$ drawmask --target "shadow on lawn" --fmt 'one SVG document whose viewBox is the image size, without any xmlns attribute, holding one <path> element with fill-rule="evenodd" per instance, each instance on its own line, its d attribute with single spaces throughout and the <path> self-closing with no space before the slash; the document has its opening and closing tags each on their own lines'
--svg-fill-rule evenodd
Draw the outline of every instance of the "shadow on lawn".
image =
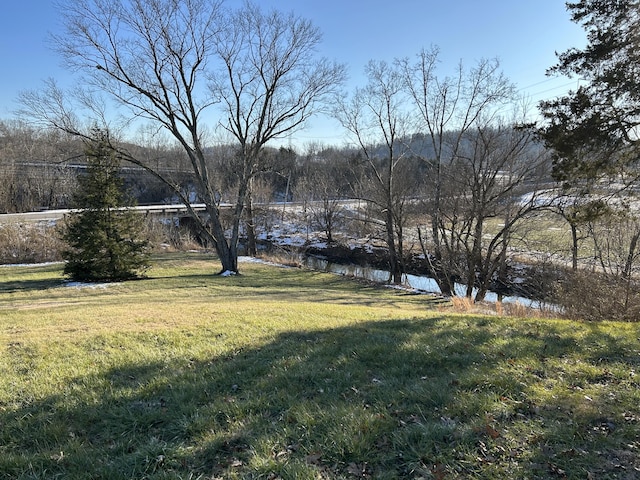
<svg viewBox="0 0 640 480">
<path fill-rule="evenodd" d="M 2 280 L 4 267 L 0 267 L 0 294 L 5 293 L 11 293 L 21 291 L 25 292 L 32 291 L 39 291 L 60 286 L 64 283 L 65 279 L 60 276 L 20 280 Z M 27 276 L 31 274 L 41 276 L 45 273 L 53 272 L 62 274 L 62 271 L 59 264 L 53 264 L 44 266 L 28 266 L 20 267 L 21 277 Z"/>
<path fill-rule="evenodd" d="M 162 290 L 166 288 L 162 280 L 172 279 L 172 289 L 178 290 L 182 289 L 193 291 L 202 288 L 205 295 L 230 295 L 230 290 L 235 299 L 248 298 L 254 300 L 264 296 L 269 300 L 290 300 L 345 304 L 356 304 L 360 306 L 376 306 L 397 304 L 397 300 L 394 296 L 384 297 L 378 294 L 385 286 L 380 284 L 359 279 L 295 268 L 286 268 L 272 276 L 268 270 L 226 277 L 210 274 L 198 274 L 188 273 L 163 277 L 151 277 L 144 279 L 145 290 L 149 291 L 155 288 Z M 420 299 L 426 310 L 448 301 L 441 297 L 421 294 Z M 405 295 L 417 295 L 408 290 Z M 320 290 L 323 295 L 317 295 Z"/>
<path fill-rule="evenodd" d="M 0 281 L 0 294 L 5 293 L 25 292 L 34 291 L 40 291 L 61 286 L 64 282 L 64 279 L 44 279 L 40 280 L 27 280 L 5 281 Z"/>
<path fill-rule="evenodd" d="M 586 478 L 586 470 L 577 466 L 592 446 L 591 430 L 603 423 L 603 412 L 594 411 L 574 420 L 559 399 L 533 405 L 532 383 L 543 385 L 554 377 L 554 371 L 540 372 L 534 363 L 560 359 L 569 353 L 587 349 L 566 335 L 528 323 L 497 349 L 490 347 L 496 339 L 489 320 L 432 319 L 365 323 L 340 329 L 284 333 L 258 349 L 240 349 L 202 360 L 174 358 L 169 351 L 165 362 L 137 364 L 75 379 L 57 395 L 37 402 L 25 398 L 19 410 L 0 408 L 0 478 L 228 478 L 231 471 L 241 478 L 354 478 Z M 515 361 L 532 358 L 532 371 L 508 369 Z M 611 339 L 612 355 L 631 360 L 633 356 Z M 608 440 L 619 434 L 621 443 L 632 441 L 624 437 L 623 428 L 597 433 Z M 604 332 L 593 329 L 591 341 L 607 342 Z M 599 351 L 600 364 L 606 369 L 607 347 Z M 83 403 L 73 392 L 82 392 L 95 400 Z M 619 459 L 623 468 L 631 469 L 635 460 Z M 609 454 L 605 443 L 599 449 L 600 458 Z M 227 341 L 220 333 L 210 343 Z"/>
</svg>

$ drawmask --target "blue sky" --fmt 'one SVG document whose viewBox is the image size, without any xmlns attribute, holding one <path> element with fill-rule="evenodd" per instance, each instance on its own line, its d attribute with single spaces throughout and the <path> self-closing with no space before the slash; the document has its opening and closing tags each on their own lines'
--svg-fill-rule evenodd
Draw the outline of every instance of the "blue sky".
<svg viewBox="0 0 640 480">
<path fill-rule="evenodd" d="M 294 12 L 313 21 L 323 33 L 322 55 L 348 64 L 351 85 L 361 85 L 364 65 L 371 59 L 392 61 L 395 57 L 414 56 L 422 47 L 439 46 L 442 63 L 441 74 L 451 73 L 459 61 L 470 67 L 481 58 L 498 58 L 505 74 L 534 102 L 559 95 L 577 84 L 577 80 L 545 77 L 545 70 L 556 62 L 555 51 L 561 52 L 571 47 L 582 47 L 585 42 L 584 30 L 571 22 L 562 0 L 357 0 L 259 0 L 260 5 Z M 47 38 L 49 32 L 55 33 L 59 25 L 58 14 L 52 1 L 23 0 L 16 2 L 7 2 L 0 17 L 0 60 L 3 66 L 0 78 L 0 119 L 9 119 L 18 107 L 16 100 L 20 91 L 40 88 L 44 79 L 56 78 L 63 85 L 71 82 L 69 72 L 62 68 L 60 59 L 49 49 Z M 326 143 L 338 143 L 343 135 L 334 124 L 316 118 L 308 128 L 297 136 L 298 143 L 316 140 Z M 229 5 L 239 4 L 241 0 L 226 0 Z"/>
</svg>

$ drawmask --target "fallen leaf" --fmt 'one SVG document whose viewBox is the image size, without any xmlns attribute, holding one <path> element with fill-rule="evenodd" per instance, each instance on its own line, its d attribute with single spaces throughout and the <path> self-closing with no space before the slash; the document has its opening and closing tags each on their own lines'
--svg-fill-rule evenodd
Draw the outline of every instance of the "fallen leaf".
<svg viewBox="0 0 640 480">
<path fill-rule="evenodd" d="M 490 425 L 488 423 L 485 427 L 485 430 L 487 434 L 488 435 L 493 439 L 495 439 L 499 437 L 500 435 L 500 433 L 494 428 Z"/>
<path fill-rule="evenodd" d="M 445 480 L 445 475 L 446 473 L 444 468 L 442 464 L 437 463 L 433 465 L 432 466 L 430 470 L 432 475 L 435 480 Z"/>
<path fill-rule="evenodd" d="M 313 465 L 316 465 L 321 462 L 319 462 L 322 455 L 319 453 L 314 453 L 306 456 L 305 459 L 306 462 Z"/>
</svg>

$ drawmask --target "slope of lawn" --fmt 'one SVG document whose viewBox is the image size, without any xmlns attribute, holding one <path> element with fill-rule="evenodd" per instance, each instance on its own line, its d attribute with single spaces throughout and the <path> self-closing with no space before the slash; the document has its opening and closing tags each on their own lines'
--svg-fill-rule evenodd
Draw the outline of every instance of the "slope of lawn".
<svg viewBox="0 0 640 480">
<path fill-rule="evenodd" d="M 458 478 L 471 479 L 564 478 L 577 479 L 640 478 L 640 328 L 638 324 L 590 324 L 556 320 L 515 319 L 452 314 L 442 301 L 320 273 L 251 263 L 242 264 L 243 275 L 223 278 L 211 275 L 218 265 L 204 254 L 168 254 L 157 257 L 148 279 L 104 286 L 67 286 L 61 278 L 61 265 L 0 268 L 0 479 L 245 479 Z"/>
</svg>

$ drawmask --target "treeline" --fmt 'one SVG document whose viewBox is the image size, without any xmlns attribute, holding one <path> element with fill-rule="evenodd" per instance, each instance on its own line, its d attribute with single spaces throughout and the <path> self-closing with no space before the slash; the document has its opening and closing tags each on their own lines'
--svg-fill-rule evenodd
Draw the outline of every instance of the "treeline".
<svg viewBox="0 0 640 480">
<path fill-rule="evenodd" d="M 39 130 L 17 121 L 0 121 L 0 203 L 0 213 L 12 213 L 36 210 L 43 208 L 59 208 L 67 206 L 75 185 L 75 173 L 68 163 L 78 152 L 79 141 L 56 130 Z"/>
<path fill-rule="evenodd" d="M 322 231 L 329 244 L 338 245 L 348 234 L 367 237 L 373 244 L 385 246 L 387 267 L 393 272 L 394 261 L 400 282 L 404 273 L 414 270 L 416 262 L 438 281 L 442 293 L 472 296 L 481 301 L 489 290 L 525 294 L 536 299 L 560 303 L 584 316 L 585 307 L 591 304 L 589 315 L 630 318 L 636 311 L 637 244 L 640 237 L 640 224 L 632 208 L 633 192 L 611 183 L 592 190 L 586 196 L 553 181 L 551 157 L 530 129 L 493 125 L 484 129 L 472 129 L 464 135 L 447 134 L 450 147 L 456 139 L 456 155 L 437 161 L 432 140 L 428 135 L 416 134 L 396 139 L 393 148 L 398 161 L 391 163 L 384 144 L 372 145 L 365 154 L 361 148 L 310 144 L 302 151 L 284 147 L 263 149 L 262 170 L 253 177 L 243 218 L 243 245 L 255 249 L 256 235 L 269 235 L 274 211 L 264 207 L 283 202 L 299 202 L 305 213 L 297 219 L 313 231 Z M 12 212 L 68 207 L 83 169 L 82 144 L 53 131 L 39 131 L 17 122 L 1 122 L 0 168 L 3 172 L 1 211 Z M 180 149 L 167 145 L 136 145 L 129 143 L 125 147 L 180 184 L 185 196 L 198 203 L 200 194 Z M 238 180 L 238 156 L 231 144 L 206 148 L 207 161 L 216 174 L 212 186 L 219 203 L 232 203 Z M 120 170 L 129 192 L 142 204 L 177 202 L 171 189 L 140 168 L 127 165 Z M 545 250 L 531 245 L 530 238 L 540 236 L 540 225 L 558 225 L 571 235 L 558 242 L 565 247 Z M 360 209 L 346 208 L 343 200 L 359 200 Z M 527 285 L 518 287 L 526 276 Z"/>
<path fill-rule="evenodd" d="M 38 129 L 16 120 L 0 120 L 0 213 L 17 213 L 69 207 L 71 198 L 77 186 L 77 178 L 85 173 L 84 142 L 76 136 L 67 136 L 54 129 Z M 352 148 L 339 148 L 310 144 L 303 152 L 290 148 L 266 148 L 262 154 L 263 167 L 253 180 L 253 190 L 256 202 L 263 203 L 286 200 L 295 201 L 295 197 L 302 197 L 307 189 L 313 189 L 320 173 L 337 169 L 335 175 L 337 182 L 331 182 L 335 195 L 341 198 L 352 197 L 349 174 L 349 160 L 357 155 Z M 186 195 L 196 201 L 199 194 L 187 159 L 182 149 L 169 145 L 143 145 L 128 142 L 122 145 L 130 152 L 179 185 Z M 120 169 L 126 188 L 139 204 L 162 204 L 178 201 L 173 190 L 142 167 L 126 164 Z M 217 173 L 211 180 L 220 202 L 233 202 L 233 192 L 238 181 L 238 157 L 231 144 L 205 148 L 207 161 Z"/>
<path fill-rule="evenodd" d="M 71 198 L 77 187 L 77 178 L 86 172 L 83 141 L 75 136 L 67 136 L 54 129 L 38 129 L 16 120 L 0 120 L 0 213 L 18 213 L 70 207 Z M 253 200 L 258 203 L 289 201 L 301 201 L 314 193 L 319 184 L 331 186 L 331 194 L 337 198 L 353 198 L 353 165 L 358 153 L 352 148 L 341 148 L 310 144 L 303 152 L 290 148 L 266 148 L 262 154 L 263 171 L 257 173 L 253 181 Z M 196 202 L 199 194 L 187 159 L 182 149 L 168 145 L 147 145 L 127 143 L 123 145 L 135 156 L 142 159 L 180 186 L 186 196 Z M 172 189 L 141 167 L 126 164 L 120 169 L 126 188 L 139 204 L 163 204 L 178 201 Z M 220 145 L 206 148 L 207 161 L 217 174 L 211 180 L 219 202 L 226 203 L 233 201 L 233 193 L 238 181 L 238 157 L 232 145 Z"/>
</svg>

